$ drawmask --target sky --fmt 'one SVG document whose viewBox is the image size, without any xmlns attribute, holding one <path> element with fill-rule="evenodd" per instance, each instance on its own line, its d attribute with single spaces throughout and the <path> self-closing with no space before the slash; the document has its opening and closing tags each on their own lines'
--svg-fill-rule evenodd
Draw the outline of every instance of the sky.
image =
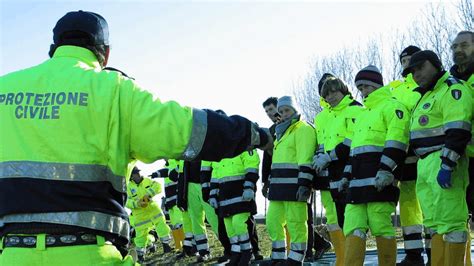
<svg viewBox="0 0 474 266">
<path fill-rule="evenodd" d="M 48 58 L 47 54 L 52 40 L 52 30 L 57 20 L 67 12 L 81 9 L 98 13 L 105 17 L 109 24 L 111 52 L 108 66 L 116 67 L 134 78 L 140 85 L 165 100 L 175 100 L 184 105 L 202 108 L 221 109 L 227 113 L 243 115 L 263 126 L 269 126 L 270 122 L 260 104 L 269 96 L 291 95 L 295 84 L 302 80 L 310 69 L 312 58 L 334 53 L 343 46 L 357 45 L 375 34 L 409 26 L 412 18 L 418 16 L 425 5 L 426 1 L 269 1 L 116 1 L 108 0 L 48 1 L 0 0 L 0 75 L 41 63 Z M 162 166 L 161 162 L 150 165 L 139 164 L 146 175 Z"/>
</svg>

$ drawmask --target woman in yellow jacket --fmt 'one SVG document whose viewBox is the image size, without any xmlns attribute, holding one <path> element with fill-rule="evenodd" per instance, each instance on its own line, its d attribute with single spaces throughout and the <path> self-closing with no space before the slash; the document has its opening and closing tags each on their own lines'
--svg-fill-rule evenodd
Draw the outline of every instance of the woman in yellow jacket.
<svg viewBox="0 0 474 266">
<path fill-rule="evenodd" d="M 289 96 L 284 96 L 279 99 L 277 107 L 283 121 L 276 128 L 276 134 L 277 138 L 274 144 L 273 156 L 268 197 L 270 201 L 266 221 L 267 227 L 272 243 L 272 262 L 276 263 L 287 259 L 284 226 L 286 225 L 289 231 L 291 244 L 287 264 L 292 265 L 302 265 L 306 251 L 308 234 L 307 229 L 307 202 L 311 193 L 311 186 L 313 179 L 311 164 L 316 145 L 316 135 L 313 127 L 302 120 L 295 106 L 293 99 Z"/>
</svg>

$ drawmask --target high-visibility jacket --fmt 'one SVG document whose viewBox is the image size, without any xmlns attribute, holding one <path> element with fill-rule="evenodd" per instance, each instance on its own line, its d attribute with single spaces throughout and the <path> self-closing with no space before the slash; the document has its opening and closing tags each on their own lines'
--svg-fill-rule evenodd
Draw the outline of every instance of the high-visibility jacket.
<svg viewBox="0 0 474 266">
<path fill-rule="evenodd" d="M 349 95 L 346 95 L 337 106 L 325 108 L 324 111 L 317 115 L 315 119 L 315 126 L 318 133 L 318 137 L 319 151 L 329 153 L 331 158 L 333 159 L 326 170 L 330 184 L 331 194 L 334 200 L 338 200 L 343 201 L 343 194 L 338 192 L 338 185 L 342 175 L 345 166 L 349 158 L 351 140 L 350 138 L 356 118 L 363 109 L 360 103 L 356 101 Z M 320 118 L 320 114 L 324 113 L 324 119 Z M 318 175 L 315 179 L 320 178 Z"/>
<path fill-rule="evenodd" d="M 167 210 L 172 210 L 170 209 L 177 205 L 177 190 L 178 184 L 177 161 L 172 159 L 168 160 L 168 166 L 163 170 L 165 171 L 160 171 L 162 177 L 165 177 L 164 181 L 165 189 L 165 206 Z"/>
<path fill-rule="evenodd" d="M 0 214 L 1 220 L 0 237 L 13 231 L 20 232 L 40 228 L 42 232 L 58 232 L 61 227 L 71 231 L 71 226 L 80 231 L 87 231 L 127 243 L 129 235 L 128 215 L 125 210 L 127 165 L 135 159 L 148 163 L 163 158 L 176 158 L 217 160 L 238 155 L 246 149 L 267 141 L 266 134 L 247 120 L 239 116 L 226 117 L 211 111 L 183 107 L 175 102 L 164 103 L 140 87 L 132 80 L 115 71 L 102 70 L 95 56 L 89 49 L 73 46 L 62 46 L 57 48 L 52 58 L 39 65 L 0 77 L 0 115 L 1 119 L 0 142 Z"/>
<path fill-rule="evenodd" d="M 464 153 L 467 145 L 471 138 L 472 101 L 472 92 L 462 82 L 451 76 L 447 71 L 437 81 L 432 87 L 427 88 L 423 96 L 415 108 L 412 115 L 410 125 L 410 142 L 416 154 L 422 158 L 424 158 L 433 152 L 441 150 L 441 159 L 443 164 L 449 167 L 455 167 L 457 161 Z"/>
<path fill-rule="evenodd" d="M 304 186 L 311 187 L 313 179 L 311 164 L 316 148 L 316 136 L 314 127 L 299 119 L 295 119 L 292 123 L 286 130 L 280 139 L 275 140 L 274 144 L 272 165 L 268 198 L 269 200 L 284 201 L 297 201 L 296 194 L 299 186 Z"/>
<path fill-rule="evenodd" d="M 256 206 L 255 201 L 242 201 L 243 189 L 252 189 L 255 193 L 256 187 L 256 183 L 259 177 L 258 174 L 260 159 L 256 150 L 245 152 L 236 157 L 232 158 L 224 159 L 219 162 L 212 163 L 212 171 L 211 186 L 212 192 L 211 197 L 215 197 L 218 201 L 219 205 L 218 212 L 221 217 L 226 217 L 240 213 L 247 212 L 254 214 L 256 214 Z"/>
<path fill-rule="evenodd" d="M 410 73 L 402 80 L 396 80 L 391 82 L 390 85 L 392 96 L 400 102 L 405 105 L 405 106 L 409 112 L 407 115 L 411 115 L 414 108 L 418 102 L 421 98 L 421 94 L 416 90 L 418 86 L 414 80 L 412 74 Z M 409 181 L 416 180 L 417 176 L 417 165 L 418 157 L 414 153 L 413 149 L 409 148 L 404 163 L 397 170 L 397 176 L 399 176 L 401 181 Z"/>
<path fill-rule="evenodd" d="M 353 204 L 373 202 L 398 202 L 399 190 L 396 185 L 389 185 L 379 192 L 374 186 L 375 182 L 375 178 L 378 171 L 388 171 L 393 173 L 396 168 L 405 158 L 408 145 L 408 133 L 409 119 L 408 112 L 404 105 L 392 98 L 389 87 L 385 86 L 378 89 L 369 94 L 364 100 L 365 109 L 360 113 L 356 119 L 352 138 L 350 156 L 350 164 L 345 167 L 343 177 L 349 177 L 350 182 L 348 196 L 348 202 Z"/>
<path fill-rule="evenodd" d="M 330 119 L 329 112 L 329 106 L 320 104 L 322 111 L 317 114 L 314 119 L 314 123 L 316 136 L 316 142 L 318 143 L 318 147 L 316 149 L 316 153 L 322 153 L 326 151 L 324 145 L 326 137 L 326 131 L 329 129 L 324 125 L 327 125 Z M 314 176 L 313 181 L 313 188 L 317 190 L 329 190 L 329 172 L 327 168 L 317 174 L 313 173 Z M 321 97 L 320 103 L 324 102 Z"/>
<path fill-rule="evenodd" d="M 142 181 L 138 184 L 133 181 L 130 181 L 127 186 L 127 201 L 126 205 L 132 212 L 136 223 L 142 220 L 146 220 L 156 215 L 156 213 L 161 212 L 159 205 L 151 199 L 157 194 L 161 193 L 161 187 L 160 183 L 145 176 Z M 141 207 L 139 203 L 146 195 L 149 199 L 148 205 L 145 207 Z"/>
<path fill-rule="evenodd" d="M 202 189 L 203 200 L 208 203 L 211 187 L 212 167 L 212 162 L 206 161 L 202 161 L 201 163 L 200 176 L 200 181 Z"/>
</svg>

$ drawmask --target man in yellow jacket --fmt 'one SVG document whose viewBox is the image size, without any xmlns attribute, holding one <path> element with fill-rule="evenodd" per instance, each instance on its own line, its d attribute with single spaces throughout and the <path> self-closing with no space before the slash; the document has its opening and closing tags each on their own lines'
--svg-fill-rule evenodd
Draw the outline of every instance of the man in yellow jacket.
<svg viewBox="0 0 474 266">
<path fill-rule="evenodd" d="M 124 250 L 129 241 L 128 215 L 125 209 L 127 166 L 136 160 L 148 163 L 164 158 L 174 158 L 214 160 L 236 156 L 244 151 L 269 144 L 269 134 L 248 120 L 239 116 L 223 117 L 212 111 L 183 107 L 175 102 L 163 102 L 117 71 L 101 70 L 106 66 L 110 53 L 108 25 L 105 19 L 96 13 L 84 11 L 76 11 L 68 13 L 59 20 L 53 30 L 53 43 L 50 48 L 50 58 L 41 64 L 0 77 L 0 113 L 2 128 L 0 132 L 0 147 L 9 153 L 0 153 L 0 213 L 1 220 L 0 235 L 3 242 L 2 265 L 91 265 L 99 263 L 120 265 L 133 263 L 130 256 L 123 257 L 119 250 Z"/>
</svg>

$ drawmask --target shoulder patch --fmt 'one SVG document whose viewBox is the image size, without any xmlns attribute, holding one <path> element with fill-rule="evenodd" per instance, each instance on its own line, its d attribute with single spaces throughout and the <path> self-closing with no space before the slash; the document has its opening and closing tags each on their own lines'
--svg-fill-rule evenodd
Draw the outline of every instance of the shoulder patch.
<svg viewBox="0 0 474 266">
<path fill-rule="evenodd" d="M 253 156 L 254 153 L 252 149 L 251 151 L 248 151 L 248 154 L 251 156 Z"/>
<path fill-rule="evenodd" d="M 399 119 L 403 119 L 404 113 L 402 110 L 397 109 L 395 112 L 397 116 Z"/>
<path fill-rule="evenodd" d="M 134 80 L 134 78 L 127 75 L 127 74 L 120 70 L 116 68 L 112 67 L 106 67 L 102 69 L 105 70 L 118 72 L 123 75 L 123 76 L 128 78 Z"/>
<path fill-rule="evenodd" d="M 451 93 L 452 97 L 456 100 L 459 100 L 462 96 L 462 91 L 458 89 L 453 89 L 452 91 L 451 89 Z"/>
</svg>

